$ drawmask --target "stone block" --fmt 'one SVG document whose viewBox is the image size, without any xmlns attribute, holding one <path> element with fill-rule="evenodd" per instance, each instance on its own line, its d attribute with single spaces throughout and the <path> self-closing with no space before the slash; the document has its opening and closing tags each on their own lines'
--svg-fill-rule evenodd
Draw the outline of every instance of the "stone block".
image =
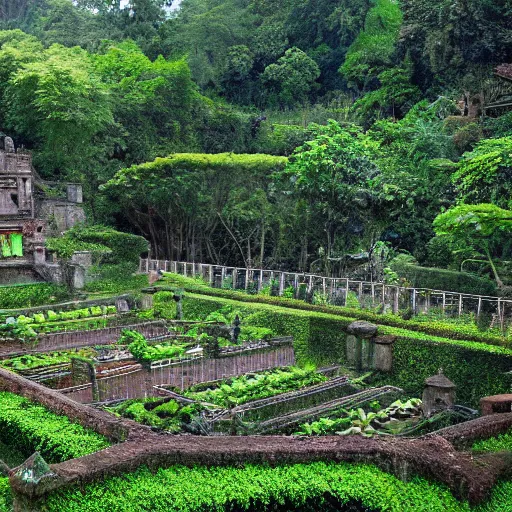
<svg viewBox="0 0 512 512">
<path fill-rule="evenodd" d="M 141 310 L 144 311 L 151 310 L 153 307 L 153 295 L 143 295 L 141 299 Z"/>
<path fill-rule="evenodd" d="M 83 194 L 82 185 L 78 184 L 68 184 L 67 187 L 67 200 L 70 202 L 79 204 L 83 203 Z"/>
<path fill-rule="evenodd" d="M 377 334 L 378 326 L 375 325 L 368 322 L 362 321 L 355 321 L 349 325 L 347 329 L 348 333 L 362 339 L 369 339 L 373 337 Z"/>
<path fill-rule="evenodd" d="M 71 258 L 72 263 L 79 265 L 85 268 L 87 268 L 91 267 L 93 263 L 92 258 L 92 253 L 89 251 L 76 251 L 72 256 L 72 260 Z"/>
<path fill-rule="evenodd" d="M 347 364 L 350 366 L 355 366 L 356 364 L 356 350 L 357 338 L 353 335 L 347 335 L 346 340 L 346 354 Z"/>
<path fill-rule="evenodd" d="M 506 413 L 512 412 L 512 394 L 502 394 L 493 396 L 485 397 L 480 400 L 480 406 L 483 417 L 484 416 L 495 414 Z"/>
<path fill-rule="evenodd" d="M 379 336 L 375 338 L 374 357 L 374 361 L 373 366 L 375 370 L 386 372 L 391 372 L 393 363 L 393 345 L 396 341 L 396 337 L 392 336 Z"/>
<path fill-rule="evenodd" d="M 130 311 L 130 308 L 128 302 L 124 299 L 119 299 L 117 300 L 116 301 L 116 308 L 118 313 L 125 313 Z"/>
</svg>

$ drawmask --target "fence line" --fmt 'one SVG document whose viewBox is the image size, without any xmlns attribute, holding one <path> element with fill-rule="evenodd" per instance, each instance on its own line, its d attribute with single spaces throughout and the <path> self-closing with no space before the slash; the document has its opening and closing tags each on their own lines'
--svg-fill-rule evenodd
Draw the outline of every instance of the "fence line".
<svg viewBox="0 0 512 512">
<path fill-rule="evenodd" d="M 493 296 L 477 295 L 423 288 L 404 287 L 377 282 L 360 281 L 341 277 L 335 278 L 316 274 L 224 266 L 196 263 L 149 259 L 140 259 L 139 272 L 144 273 L 161 270 L 191 277 L 201 277 L 213 287 L 237 289 L 257 293 L 264 291 L 272 295 L 294 298 L 349 307 L 353 306 L 371 309 L 380 309 L 381 312 L 398 314 L 400 310 L 409 309 L 413 315 L 427 313 L 435 307 L 446 316 L 460 316 L 466 313 L 472 313 L 478 320 L 484 313 L 488 316 L 492 327 L 499 327 L 504 329 L 508 320 L 512 319 L 512 300 Z"/>
</svg>

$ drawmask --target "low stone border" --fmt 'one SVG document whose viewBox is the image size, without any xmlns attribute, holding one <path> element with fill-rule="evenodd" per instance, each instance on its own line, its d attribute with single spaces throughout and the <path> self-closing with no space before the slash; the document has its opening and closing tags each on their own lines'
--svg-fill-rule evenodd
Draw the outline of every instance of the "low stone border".
<svg viewBox="0 0 512 512">
<path fill-rule="evenodd" d="M 374 464 L 404 480 L 415 474 L 446 484 L 457 497 L 476 503 L 484 499 L 498 479 L 505 474 L 509 474 L 512 467 L 512 458 L 497 454 L 475 457 L 470 453 L 457 451 L 455 447 L 473 438 L 489 437 L 512 428 L 512 414 L 496 415 L 481 418 L 417 439 L 345 437 L 294 437 L 290 436 L 202 437 L 197 436 L 160 434 L 128 420 L 117 419 L 104 412 L 77 403 L 56 392 L 8 371 L 0 369 L 0 389 L 18 394 L 41 404 L 57 414 L 62 414 L 120 443 L 93 454 L 50 466 L 53 476 L 42 480 L 37 484 L 22 482 L 11 470 L 10 481 L 15 500 L 15 510 L 24 512 L 41 510 L 45 495 L 60 488 L 77 484 L 82 485 L 117 475 L 134 471 L 142 465 L 154 470 L 178 464 L 187 466 L 202 465 L 238 465 L 246 463 L 261 464 L 305 463 L 324 460 Z"/>
</svg>

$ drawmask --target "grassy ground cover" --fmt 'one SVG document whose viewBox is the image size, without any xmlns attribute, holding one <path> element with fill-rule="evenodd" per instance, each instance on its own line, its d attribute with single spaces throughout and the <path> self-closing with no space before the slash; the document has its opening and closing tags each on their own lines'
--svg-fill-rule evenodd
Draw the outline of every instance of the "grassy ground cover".
<svg viewBox="0 0 512 512">
<path fill-rule="evenodd" d="M 92 356 L 95 351 L 90 348 L 85 348 L 78 351 L 60 351 L 56 352 L 24 355 L 0 361 L 0 366 L 16 372 L 52 366 L 60 364 L 70 363 L 73 357 L 85 357 Z"/>
<path fill-rule="evenodd" d="M 225 467 L 207 468 L 203 467 L 187 468 L 178 466 L 160 470 L 154 474 L 143 468 L 134 473 L 108 479 L 100 483 L 87 486 L 83 489 L 74 488 L 51 494 L 45 508 L 49 512 L 138 512 L 150 510 L 154 512 L 203 512 L 244 510 L 259 511 L 279 509 L 278 505 L 286 502 L 294 506 L 284 510 L 293 510 L 312 499 L 316 500 L 317 510 L 322 510 L 322 502 L 332 495 L 342 504 L 357 502 L 375 511 L 402 512 L 465 512 L 471 510 L 467 504 L 458 502 L 445 486 L 427 482 L 423 479 L 415 478 L 407 484 L 372 466 L 317 462 L 312 464 L 279 466 L 274 468 L 250 465 L 241 469 Z M 501 510 L 481 508 L 482 512 Z"/>
<path fill-rule="evenodd" d="M 34 403 L 23 397 L 7 392 L 0 392 L 0 440 L 8 446 L 18 449 L 27 457 L 37 450 L 48 463 L 56 463 L 86 455 L 108 447 L 109 443 L 106 438 L 71 421 L 65 416 L 56 415 L 40 405 Z"/>
<path fill-rule="evenodd" d="M 512 452 L 512 430 L 508 432 L 495 437 L 484 440 L 477 441 L 472 447 L 472 451 L 487 452 L 493 452 L 508 451 Z M 511 510 L 512 508 L 512 502 L 511 504 Z"/>
<path fill-rule="evenodd" d="M 7 477 L 0 477 L 0 512 L 12 512 L 12 506 L 11 508 L 12 503 L 11 490 L 10 491 L 9 481 Z"/>
</svg>

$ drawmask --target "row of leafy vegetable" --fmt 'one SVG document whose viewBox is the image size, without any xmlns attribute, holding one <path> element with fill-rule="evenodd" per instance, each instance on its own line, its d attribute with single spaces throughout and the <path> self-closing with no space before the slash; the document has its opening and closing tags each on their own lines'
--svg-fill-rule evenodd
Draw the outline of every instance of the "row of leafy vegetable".
<svg viewBox="0 0 512 512">
<path fill-rule="evenodd" d="M 94 306 L 73 310 L 57 312 L 50 310 L 45 312 L 35 313 L 30 316 L 20 315 L 17 317 L 7 317 L 5 323 L 0 324 L 0 337 L 9 337 L 24 340 L 28 340 L 36 337 L 40 333 L 58 332 L 64 330 L 69 330 L 98 328 L 104 326 L 107 317 L 117 314 L 117 309 L 115 305 L 110 305 L 106 306 Z"/>
<path fill-rule="evenodd" d="M 205 402 L 224 407 L 231 407 L 243 404 L 249 401 L 271 397 L 285 392 L 298 390 L 312 385 L 322 383 L 328 378 L 312 369 L 303 369 L 295 367 L 287 367 L 256 373 L 251 373 L 238 377 L 226 380 L 221 384 L 204 389 L 204 385 L 198 385 L 185 392 L 186 396 L 195 400 Z"/>
<path fill-rule="evenodd" d="M 168 400 L 150 397 L 145 399 L 138 399 L 128 400 L 115 406 L 104 407 L 105 410 L 115 415 L 133 420 L 145 425 L 168 431 L 174 433 L 178 433 L 185 429 L 192 423 L 203 408 L 200 404 L 190 404 L 184 405 L 175 400 Z"/>
</svg>

